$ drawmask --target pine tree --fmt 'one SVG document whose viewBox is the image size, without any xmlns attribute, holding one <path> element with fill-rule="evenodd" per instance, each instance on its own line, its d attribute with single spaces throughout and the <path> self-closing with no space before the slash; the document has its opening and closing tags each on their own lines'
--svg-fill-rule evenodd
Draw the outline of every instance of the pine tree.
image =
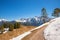
<svg viewBox="0 0 60 40">
<path fill-rule="evenodd" d="M 41 17 L 41 18 L 44 24 L 46 22 L 46 18 L 48 18 L 48 16 L 45 8 L 42 8 L 41 12 L 42 10 Z"/>
<path fill-rule="evenodd" d="M 52 16 L 57 17 L 59 17 L 60 15 L 60 8 L 55 8 L 52 14 Z"/>
<path fill-rule="evenodd" d="M 45 8 L 42 8 L 42 17 L 47 17 L 47 13 Z"/>
</svg>

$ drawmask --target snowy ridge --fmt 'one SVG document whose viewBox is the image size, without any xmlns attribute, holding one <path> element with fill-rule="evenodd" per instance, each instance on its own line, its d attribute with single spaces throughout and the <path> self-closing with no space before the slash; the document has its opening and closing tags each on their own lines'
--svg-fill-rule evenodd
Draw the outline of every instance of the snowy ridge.
<svg viewBox="0 0 60 40">
<path fill-rule="evenodd" d="M 42 25 L 31 30 L 29 31 L 33 31 L 38 29 L 44 26 L 49 24 L 49 22 L 48 22 L 44 24 L 42 24 Z"/>
<path fill-rule="evenodd" d="M 10 39 L 11 40 L 20 40 L 31 33 L 31 32 L 44 26 L 49 24 L 49 22 L 46 23 L 38 27 L 31 30 L 20 35 L 14 38 Z"/>
<path fill-rule="evenodd" d="M 26 22 L 26 20 L 14 20 L 17 22 Z"/>
<path fill-rule="evenodd" d="M 44 35 L 46 40 L 60 40 L 60 17 L 55 19 L 54 19 L 49 22 L 51 22 L 44 31 Z"/>
<path fill-rule="evenodd" d="M 36 16 L 32 18 L 22 18 L 14 21 L 18 22 L 22 23 L 20 24 L 27 25 L 38 26 L 42 25 L 44 23 L 43 18 L 45 21 L 46 22 L 47 22 L 51 20 L 53 18 L 45 17 L 47 18 L 42 17 L 38 16 L 40 17 Z"/>
<path fill-rule="evenodd" d="M 9 21 L 5 19 L 0 19 L 0 23 L 2 21 Z"/>
</svg>

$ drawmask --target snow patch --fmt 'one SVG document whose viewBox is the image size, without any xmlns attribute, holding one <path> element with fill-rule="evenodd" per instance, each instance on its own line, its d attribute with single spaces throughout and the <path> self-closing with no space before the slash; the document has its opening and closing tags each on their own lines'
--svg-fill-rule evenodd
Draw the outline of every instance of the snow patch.
<svg viewBox="0 0 60 40">
<path fill-rule="evenodd" d="M 32 32 L 25 32 L 25 33 L 18 36 L 12 39 L 9 40 L 20 40 L 27 35 L 31 33 Z"/>
<path fill-rule="evenodd" d="M 49 22 L 45 23 L 29 31 L 33 31 L 38 29 L 44 26 L 49 24 Z"/>
<path fill-rule="evenodd" d="M 5 33 L 9 31 L 9 28 L 4 28 L 5 31 L 2 33 Z"/>
<path fill-rule="evenodd" d="M 52 20 L 51 21 L 51 22 L 44 31 L 44 36 L 46 40 L 60 40 L 60 17 Z"/>
</svg>

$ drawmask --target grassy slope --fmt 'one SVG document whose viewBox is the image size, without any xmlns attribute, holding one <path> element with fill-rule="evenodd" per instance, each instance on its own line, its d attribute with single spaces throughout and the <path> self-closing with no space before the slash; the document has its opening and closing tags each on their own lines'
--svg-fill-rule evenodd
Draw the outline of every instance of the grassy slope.
<svg viewBox="0 0 60 40">
<path fill-rule="evenodd" d="M 22 26 L 18 29 L 14 29 L 13 31 L 6 32 L 8 33 L 2 34 L 0 36 L 0 40 L 8 40 L 17 36 L 22 34 L 23 33 L 32 29 L 36 27 L 32 26 L 26 26 L 20 25 Z"/>
</svg>

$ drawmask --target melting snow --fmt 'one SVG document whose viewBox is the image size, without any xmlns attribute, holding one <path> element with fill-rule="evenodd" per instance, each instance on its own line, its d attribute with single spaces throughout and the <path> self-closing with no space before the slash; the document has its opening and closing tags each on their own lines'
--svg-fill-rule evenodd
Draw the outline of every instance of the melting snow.
<svg viewBox="0 0 60 40">
<path fill-rule="evenodd" d="M 12 39 L 10 40 L 20 40 L 27 35 L 31 33 L 32 32 L 26 32 L 23 34 L 19 35 L 19 36 Z"/>
<path fill-rule="evenodd" d="M 60 40 L 60 17 L 58 18 L 52 20 L 52 21 L 47 27 L 44 31 L 44 35 L 46 40 Z"/>
<path fill-rule="evenodd" d="M 9 28 L 4 28 L 5 31 L 2 33 L 5 33 L 9 31 Z"/>
</svg>

